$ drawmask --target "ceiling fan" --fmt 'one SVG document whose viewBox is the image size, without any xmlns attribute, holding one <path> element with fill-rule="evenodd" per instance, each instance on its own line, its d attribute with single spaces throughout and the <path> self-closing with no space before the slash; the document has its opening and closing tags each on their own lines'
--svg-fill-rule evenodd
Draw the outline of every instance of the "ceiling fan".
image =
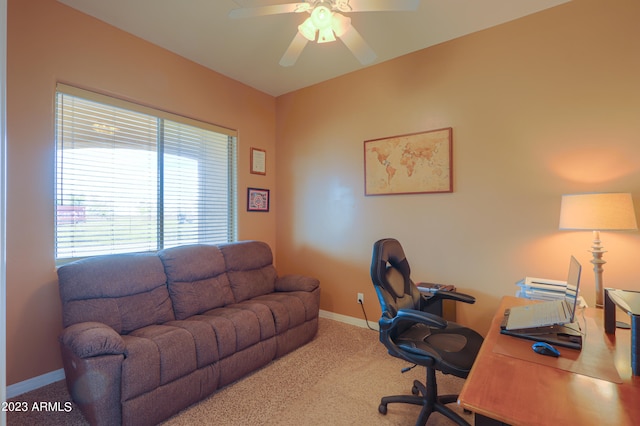
<svg viewBox="0 0 640 426">
<path fill-rule="evenodd" d="M 281 66 L 293 66 L 309 41 L 316 41 L 320 43 L 333 42 L 337 36 L 364 66 L 371 63 L 377 58 L 376 54 L 351 24 L 351 19 L 341 13 L 385 11 L 412 11 L 417 9 L 420 0 L 307 0 L 302 2 L 234 9 L 228 14 L 232 18 L 243 18 L 290 13 L 306 13 L 310 15 L 303 23 L 298 26 L 298 31 L 280 61 Z"/>
</svg>

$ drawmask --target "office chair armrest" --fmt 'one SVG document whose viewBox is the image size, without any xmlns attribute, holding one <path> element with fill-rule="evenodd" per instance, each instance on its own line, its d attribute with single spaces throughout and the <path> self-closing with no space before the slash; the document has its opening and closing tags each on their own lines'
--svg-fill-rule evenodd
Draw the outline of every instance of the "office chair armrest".
<svg viewBox="0 0 640 426">
<path fill-rule="evenodd" d="M 436 315 L 421 311 L 417 310 L 409 309 L 402 309 L 397 312 L 396 317 L 392 321 L 393 325 L 398 322 L 407 321 L 424 324 L 430 327 L 439 328 L 446 328 L 448 323 L 448 322 L 441 317 Z"/>
<path fill-rule="evenodd" d="M 430 296 L 425 294 L 426 301 L 430 304 L 434 302 L 434 301 L 447 299 L 461 302 L 471 304 L 475 303 L 476 299 L 472 296 L 467 294 L 451 291 L 436 291 Z"/>
</svg>

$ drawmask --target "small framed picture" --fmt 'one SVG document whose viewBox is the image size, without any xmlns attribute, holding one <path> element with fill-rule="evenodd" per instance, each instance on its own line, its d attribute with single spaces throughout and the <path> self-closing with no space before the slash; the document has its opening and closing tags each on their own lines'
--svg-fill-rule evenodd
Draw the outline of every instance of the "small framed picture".
<svg viewBox="0 0 640 426">
<path fill-rule="evenodd" d="M 252 188 L 248 188 L 247 199 L 247 211 L 264 212 L 269 212 L 270 194 L 270 190 L 266 189 Z"/>
<path fill-rule="evenodd" d="M 255 174 L 266 175 L 266 151 L 261 149 L 255 148 L 251 148 L 250 169 L 250 173 Z"/>
</svg>

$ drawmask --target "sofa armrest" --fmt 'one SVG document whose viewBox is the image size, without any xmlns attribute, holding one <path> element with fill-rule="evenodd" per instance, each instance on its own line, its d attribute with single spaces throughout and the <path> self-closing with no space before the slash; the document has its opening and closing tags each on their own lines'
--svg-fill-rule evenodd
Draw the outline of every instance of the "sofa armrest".
<svg viewBox="0 0 640 426">
<path fill-rule="evenodd" d="M 276 278 L 275 287 L 275 291 L 304 291 L 311 292 L 319 287 L 319 281 L 318 279 L 302 275 L 295 275 L 290 275 L 280 276 Z"/>
<path fill-rule="evenodd" d="M 80 358 L 86 358 L 103 355 L 111 355 L 124 354 L 125 350 L 125 343 L 121 336 L 112 328 L 102 323 L 96 322 L 83 322 L 74 324 L 64 329 L 59 338 L 61 344 L 70 349 L 74 354 Z"/>
</svg>

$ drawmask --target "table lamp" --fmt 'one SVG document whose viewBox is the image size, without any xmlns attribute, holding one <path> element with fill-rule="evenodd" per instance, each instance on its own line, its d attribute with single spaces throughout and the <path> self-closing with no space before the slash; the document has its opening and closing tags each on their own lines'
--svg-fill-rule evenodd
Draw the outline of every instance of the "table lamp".
<svg viewBox="0 0 640 426">
<path fill-rule="evenodd" d="M 599 231 L 638 230 L 631 194 L 627 193 L 587 193 L 583 194 L 562 195 L 559 229 L 564 230 L 593 230 L 593 244 L 590 251 L 593 255 L 591 262 L 594 266 L 596 298 L 596 308 L 603 308 L 604 291 L 602 275 L 603 271 L 603 265 L 607 262 L 601 258 L 606 251 L 601 245 Z"/>
</svg>

